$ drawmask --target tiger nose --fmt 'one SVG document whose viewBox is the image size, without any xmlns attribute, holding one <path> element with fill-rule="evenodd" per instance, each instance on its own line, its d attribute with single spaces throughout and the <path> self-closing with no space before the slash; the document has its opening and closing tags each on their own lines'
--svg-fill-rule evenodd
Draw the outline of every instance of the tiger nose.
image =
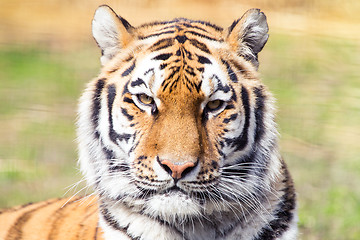
<svg viewBox="0 0 360 240">
<path fill-rule="evenodd" d="M 161 160 L 163 161 L 159 161 L 160 165 L 171 175 L 174 180 L 178 180 L 183 177 L 188 173 L 196 166 L 197 162 L 196 163 L 192 162 L 179 163 L 175 163 L 169 160 Z"/>
</svg>

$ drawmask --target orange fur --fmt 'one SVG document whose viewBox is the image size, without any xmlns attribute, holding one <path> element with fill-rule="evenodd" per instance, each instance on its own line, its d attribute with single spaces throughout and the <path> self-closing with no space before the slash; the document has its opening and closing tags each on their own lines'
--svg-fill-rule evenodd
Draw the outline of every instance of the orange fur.
<svg viewBox="0 0 360 240">
<path fill-rule="evenodd" d="M 93 239 L 102 240 L 102 231 L 97 228 L 98 220 L 98 214 L 97 197 L 81 198 L 77 197 L 68 199 L 53 199 L 32 204 L 28 204 L 8 209 L 2 210 L 0 217 L 0 239 L 5 240 L 25 239 L 28 240 L 51 239 L 51 240 L 62 239 L 72 240 L 73 239 Z"/>
</svg>

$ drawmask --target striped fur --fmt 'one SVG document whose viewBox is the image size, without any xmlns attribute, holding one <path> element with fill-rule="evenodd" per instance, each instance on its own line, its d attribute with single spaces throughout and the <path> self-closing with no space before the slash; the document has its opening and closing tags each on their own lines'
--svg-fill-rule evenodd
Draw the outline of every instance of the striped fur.
<svg viewBox="0 0 360 240">
<path fill-rule="evenodd" d="M 82 239 L 86 240 L 93 239 L 102 240 L 102 230 L 98 226 L 98 214 L 97 199 L 93 197 L 82 199 L 77 198 L 69 199 L 53 199 L 42 202 L 28 204 L 10 209 L 1 210 L 0 221 L 0 239 L 7 240 L 23 239 L 30 240 L 48 239 L 50 240 L 65 239 L 69 240 L 78 239 Z"/>
<path fill-rule="evenodd" d="M 268 27 L 265 15 L 257 9 L 251 9 L 226 29 L 207 22 L 179 18 L 171 21 L 147 23 L 136 28 L 120 17 L 109 6 L 100 6 L 96 12 L 92 24 L 94 37 L 102 52 L 101 62 L 103 67 L 99 77 L 90 82 L 80 100 L 78 126 L 79 158 L 81 169 L 89 185 L 93 187 L 98 198 L 99 226 L 105 239 L 174 240 L 178 239 L 197 240 L 205 239 L 274 240 L 296 239 L 297 230 L 296 201 L 295 192 L 289 172 L 278 151 L 276 125 L 274 121 L 274 99 L 260 80 L 257 72 L 258 56 L 268 38 Z M 61 202 L 46 202 L 15 211 L 18 219 L 9 225 L 8 235 L 18 229 L 16 234 L 23 234 L 30 217 L 42 209 L 50 208 L 61 216 L 68 217 L 66 209 L 73 209 L 74 217 L 72 227 L 82 225 L 87 226 L 85 216 L 91 214 L 92 238 L 98 233 L 95 222 L 97 208 L 86 209 L 72 204 L 61 210 L 56 210 Z M 50 226 L 60 225 L 51 232 L 60 233 L 65 220 L 59 218 L 49 221 Z M 77 236 L 81 235 L 76 227 Z"/>
</svg>

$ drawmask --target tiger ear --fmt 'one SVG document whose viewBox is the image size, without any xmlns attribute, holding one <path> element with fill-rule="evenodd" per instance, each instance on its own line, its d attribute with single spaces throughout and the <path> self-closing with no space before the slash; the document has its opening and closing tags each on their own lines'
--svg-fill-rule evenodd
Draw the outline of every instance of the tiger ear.
<svg viewBox="0 0 360 240">
<path fill-rule="evenodd" d="M 242 56 L 247 60 L 252 62 L 255 67 L 258 67 L 258 54 L 262 49 L 267 41 L 269 36 L 268 33 L 268 26 L 265 14 L 258 9 L 250 9 L 239 19 L 233 22 L 233 23 L 225 32 L 226 37 L 225 38 L 230 45 L 238 54 L 238 55 Z"/>
<path fill-rule="evenodd" d="M 96 11 L 94 17 L 92 21 L 92 32 L 93 36 L 96 41 L 102 52 L 101 63 L 103 65 L 107 63 L 111 59 L 134 38 L 132 33 L 134 28 L 124 19 L 116 14 L 113 9 L 106 5 L 101 5 Z"/>
</svg>

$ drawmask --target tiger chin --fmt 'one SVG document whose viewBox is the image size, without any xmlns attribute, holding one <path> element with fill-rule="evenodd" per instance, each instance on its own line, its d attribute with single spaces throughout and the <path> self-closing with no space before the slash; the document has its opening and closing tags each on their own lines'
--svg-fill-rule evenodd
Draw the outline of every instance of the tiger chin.
<svg viewBox="0 0 360 240">
<path fill-rule="evenodd" d="M 257 72 L 258 56 L 268 39 L 268 27 L 265 15 L 258 9 L 249 10 L 229 27 L 224 29 L 211 23 L 180 18 L 164 22 L 151 22 L 135 27 L 114 12 L 110 7 L 103 5 L 96 10 L 92 24 L 93 35 L 102 53 L 101 59 L 102 69 L 98 77 L 89 83 L 80 100 L 77 126 L 80 166 L 89 186 L 94 188 L 96 197 L 91 197 L 82 201 L 68 200 L 55 200 L 4 211 L 3 215 L 24 211 L 7 228 L 6 240 L 24 236 L 26 221 L 30 221 L 36 209 L 48 208 L 49 220 L 43 220 L 43 227 L 56 221 L 52 228 L 64 228 L 64 221 L 73 228 L 64 239 L 96 239 L 187 240 L 231 239 L 244 240 L 296 239 L 297 231 L 296 196 L 292 180 L 278 149 L 278 134 L 274 120 L 274 99 L 260 80 Z M 60 231 L 52 230 L 52 239 L 60 239 Z M 53 213 L 61 214 L 64 219 L 59 221 Z M 86 205 L 87 201 L 98 202 Z"/>
</svg>

